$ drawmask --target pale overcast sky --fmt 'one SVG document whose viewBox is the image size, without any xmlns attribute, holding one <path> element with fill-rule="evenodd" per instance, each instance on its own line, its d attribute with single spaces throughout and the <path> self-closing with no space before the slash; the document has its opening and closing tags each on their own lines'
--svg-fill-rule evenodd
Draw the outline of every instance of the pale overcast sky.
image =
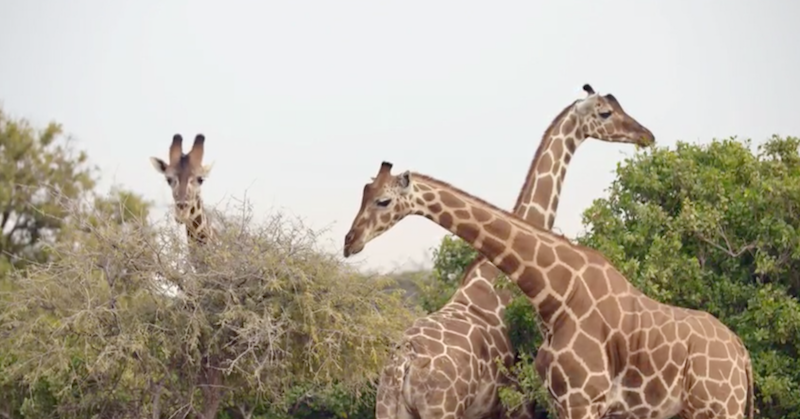
<svg viewBox="0 0 800 419">
<path fill-rule="evenodd" d="M 396 171 L 408 169 L 426 173 L 510 209 L 545 127 L 564 106 L 584 95 L 580 86 L 590 82 L 598 92 L 615 94 L 627 111 L 654 132 L 659 145 L 673 147 L 676 140 L 702 143 L 733 134 L 760 142 L 772 134 L 800 135 L 799 2 L 775 0 L 627 1 L 297 1 L 7 0 L 0 3 L 0 101 L 7 112 L 42 125 L 51 119 L 62 123 L 101 168 L 105 187 L 116 181 L 157 203 L 159 221 L 172 204 L 169 188 L 148 162 L 150 156 L 166 157 L 172 134 L 182 132 L 187 149 L 197 131 L 206 134 L 206 160 L 215 166 L 203 190 L 208 204 L 248 195 L 260 213 L 276 207 L 305 218 L 313 227 L 329 227 L 328 246 L 338 252 L 360 202 L 362 186 L 375 174 L 382 160 L 393 161 Z M 616 163 L 634 152 L 633 147 L 589 141 L 583 145 L 572 162 L 555 227 L 570 237 L 581 231 L 580 213 L 611 184 Z M 355 261 L 386 270 L 425 261 L 445 231 L 423 218 L 411 218 L 370 244 Z"/>
</svg>

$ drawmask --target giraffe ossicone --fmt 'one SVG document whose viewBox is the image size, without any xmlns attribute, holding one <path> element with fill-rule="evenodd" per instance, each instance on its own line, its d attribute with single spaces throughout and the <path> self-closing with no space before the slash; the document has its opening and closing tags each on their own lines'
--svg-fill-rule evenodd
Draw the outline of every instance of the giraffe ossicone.
<svg viewBox="0 0 800 419">
<path fill-rule="evenodd" d="M 513 366 L 515 356 L 504 317 L 511 295 L 510 290 L 495 290 L 494 283 L 500 272 L 484 258 L 479 257 L 467 267 L 459 287 L 446 304 L 438 310 L 415 321 L 405 332 L 401 342 L 397 346 L 403 349 L 392 357 L 384 368 L 376 399 L 376 419 L 387 419 L 403 416 L 397 410 L 423 412 L 442 409 L 444 415 L 453 414 L 469 419 L 488 417 L 485 413 L 500 409 L 499 388 L 510 383 L 497 364 L 498 358 L 508 370 Z M 544 132 L 514 207 L 514 212 L 531 225 L 551 229 L 555 219 L 562 187 L 570 161 L 579 145 L 589 136 L 608 142 L 648 145 L 654 142 L 653 134 L 624 111 L 616 100 L 609 99 L 610 95 L 600 96 L 587 84 L 582 87 L 587 94 L 586 98 L 573 101 L 556 116 Z M 458 376 L 476 376 L 475 383 L 452 381 L 453 390 L 428 382 L 438 379 L 432 375 L 417 374 L 412 359 L 430 360 L 446 355 Z M 409 388 L 426 388 L 426 398 L 413 398 L 394 388 L 402 384 L 404 375 L 425 378 L 407 381 Z M 464 337 L 472 343 L 468 346 L 460 345 L 466 340 L 446 339 L 447 334 L 436 335 L 442 345 L 427 344 L 433 329 Z M 512 412 L 504 412 L 506 417 L 522 419 L 532 416 L 535 404 L 531 402 Z M 444 399 L 457 398 L 457 405 L 444 406 Z M 381 164 L 383 174 L 390 172 L 391 164 Z M 469 329 L 462 326 L 463 320 L 469 321 Z M 476 365 L 482 374 L 472 374 Z M 408 370 L 403 370 L 402 365 L 409 365 Z"/>
<path fill-rule="evenodd" d="M 546 337 L 535 358 L 535 368 L 545 382 L 562 419 L 598 419 L 606 416 L 623 415 L 634 418 L 667 419 L 674 416 L 737 419 L 753 415 L 753 377 L 749 353 L 739 337 L 715 317 L 705 312 L 666 305 L 649 298 L 636 288 L 598 251 L 575 244 L 556 234 L 527 224 L 524 220 L 485 201 L 432 177 L 407 171 L 395 176 L 390 174 L 391 164 L 382 164 L 378 177 L 364 187 L 361 206 L 345 239 L 343 254 L 349 256 L 360 252 L 366 244 L 411 214 L 430 219 L 466 241 L 510 278 L 528 298 L 536 311 Z M 447 362 L 434 362 L 425 372 L 449 379 L 452 369 Z"/>
</svg>

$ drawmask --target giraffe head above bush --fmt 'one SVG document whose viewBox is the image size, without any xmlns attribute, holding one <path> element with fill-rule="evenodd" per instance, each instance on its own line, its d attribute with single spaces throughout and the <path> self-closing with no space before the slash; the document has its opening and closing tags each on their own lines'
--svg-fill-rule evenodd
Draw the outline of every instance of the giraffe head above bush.
<svg viewBox="0 0 800 419">
<path fill-rule="evenodd" d="M 169 163 L 155 157 L 150 158 L 152 164 L 157 171 L 164 175 L 171 189 L 175 205 L 175 217 L 177 222 L 186 223 L 194 217 L 192 211 L 199 207 L 201 187 L 205 179 L 210 173 L 211 165 L 202 165 L 205 137 L 201 134 L 196 135 L 192 148 L 187 155 L 182 153 L 182 138 L 181 134 L 174 134 L 169 151 Z"/>
</svg>

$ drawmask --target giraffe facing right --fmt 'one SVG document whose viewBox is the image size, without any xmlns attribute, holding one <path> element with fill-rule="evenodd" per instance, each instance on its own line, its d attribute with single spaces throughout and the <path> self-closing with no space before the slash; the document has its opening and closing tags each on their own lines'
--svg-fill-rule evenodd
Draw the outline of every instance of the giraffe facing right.
<svg viewBox="0 0 800 419">
<path fill-rule="evenodd" d="M 535 358 L 535 369 L 544 380 L 562 419 L 599 419 L 605 417 L 625 417 L 633 419 L 667 419 L 677 415 L 684 419 L 738 419 L 754 417 L 752 364 L 747 349 L 739 337 L 714 316 L 705 312 L 662 304 L 650 298 L 637 289 L 597 250 L 574 244 L 562 236 L 529 224 L 522 219 L 489 203 L 430 176 L 407 171 L 392 176 L 390 163 L 383 162 L 374 180 L 364 186 L 361 205 L 345 238 L 344 257 L 359 253 L 367 243 L 388 230 L 408 215 L 424 216 L 465 240 L 511 279 L 527 297 L 539 318 L 546 337 Z M 456 373 L 448 364 L 434 361 L 431 373 L 442 377 L 446 383 Z M 461 419 L 463 414 L 446 417 Z M 427 415 L 423 419 L 443 416 Z"/>
<path fill-rule="evenodd" d="M 510 301 L 510 293 L 505 290 L 494 291 L 494 283 L 500 272 L 480 256 L 466 270 L 460 287 L 441 309 L 417 320 L 407 329 L 394 354 L 383 370 L 376 398 L 376 419 L 396 419 L 412 412 L 424 418 L 438 414 L 471 419 L 485 418 L 502 413 L 497 391 L 505 380 L 495 361 L 498 357 L 508 369 L 514 363 L 514 354 L 504 317 L 505 308 Z M 625 112 L 613 94 L 601 96 L 587 83 L 583 88 L 588 97 L 571 102 L 557 115 L 545 131 L 534 157 L 514 208 L 515 213 L 532 225 L 550 230 L 554 223 L 562 187 L 570 161 L 581 143 L 591 136 L 607 142 L 630 143 L 646 147 L 654 142 L 653 134 Z M 456 376 L 470 377 L 464 380 L 450 379 L 423 372 L 427 367 L 446 363 Z M 518 419 L 528 417 L 531 413 L 529 405 L 512 414 Z M 400 389 L 407 376 L 410 393 Z M 415 389 L 424 389 L 424 397 L 415 395 Z M 424 359 L 427 363 L 420 372 L 417 367 Z"/>
</svg>

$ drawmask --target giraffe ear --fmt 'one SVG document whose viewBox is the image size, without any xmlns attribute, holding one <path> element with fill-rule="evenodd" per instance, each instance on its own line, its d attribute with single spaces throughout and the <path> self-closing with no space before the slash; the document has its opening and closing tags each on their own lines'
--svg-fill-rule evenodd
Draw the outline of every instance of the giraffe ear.
<svg viewBox="0 0 800 419">
<path fill-rule="evenodd" d="M 576 104 L 575 103 L 575 108 L 578 114 L 582 116 L 586 116 L 592 112 L 595 106 L 597 99 L 596 95 L 592 95 L 582 100 L 578 100 Z"/>
<path fill-rule="evenodd" d="M 214 163 L 210 163 L 206 165 L 203 165 L 201 171 L 201 176 L 206 177 L 208 177 L 210 172 L 213 167 Z"/>
<path fill-rule="evenodd" d="M 397 178 L 398 185 L 403 189 L 408 189 L 410 185 L 410 171 L 405 171 L 398 175 Z"/>
<path fill-rule="evenodd" d="M 153 166 L 159 173 L 164 174 L 167 168 L 167 164 L 162 160 L 156 157 L 152 157 L 151 156 L 150 161 Z"/>
</svg>

